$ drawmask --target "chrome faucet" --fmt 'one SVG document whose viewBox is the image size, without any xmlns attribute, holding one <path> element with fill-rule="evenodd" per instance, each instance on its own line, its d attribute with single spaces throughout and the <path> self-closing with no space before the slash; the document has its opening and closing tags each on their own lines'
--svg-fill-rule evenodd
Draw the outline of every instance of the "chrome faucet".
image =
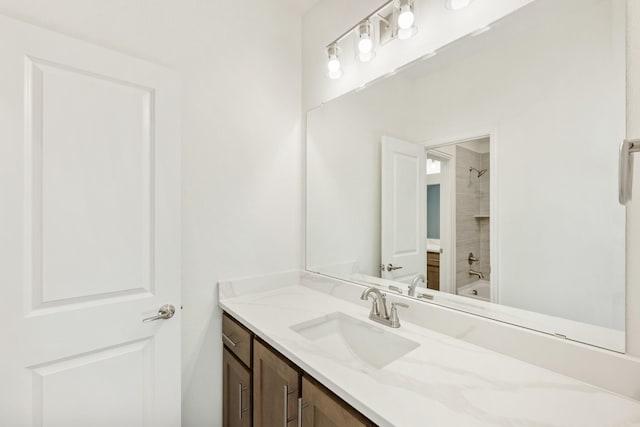
<svg viewBox="0 0 640 427">
<path fill-rule="evenodd" d="M 416 274 L 413 278 L 409 286 L 408 293 L 409 296 L 415 296 L 415 291 L 417 286 L 420 281 L 423 281 L 426 285 L 426 279 L 424 275 L 422 274 Z"/>
<path fill-rule="evenodd" d="M 370 295 L 374 295 L 371 311 L 369 317 L 370 319 L 387 326 L 394 328 L 400 328 L 400 323 L 397 311 L 397 306 L 408 308 L 408 304 L 393 302 L 390 314 L 388 314 L 386 303 L 386 296 L 377 289 L 371 287 L 364 290 L 361 296 L 361 300 L 368 300 Z"/>
<path fill-rule="evenodd" d="M 471 269 L 470 268 L 469 273 L 468 271 L 469 275 L 473 275 L 478 277 L 478 278 L 482 280 L 486 278 L 482 272 Z"/>
<path fill-rule="evenodd" d="M 365 289 L 361 295 L 361 300 L 368 300 L 369 296 L 373 293 L 374 297 L 370 314 L 370 318 L 375 321 L 374 317 L 379 318 L 388 318 L 386 303 L 386 296 L 377 289 L 372 287 L 369 288 Z"/>
</svg>

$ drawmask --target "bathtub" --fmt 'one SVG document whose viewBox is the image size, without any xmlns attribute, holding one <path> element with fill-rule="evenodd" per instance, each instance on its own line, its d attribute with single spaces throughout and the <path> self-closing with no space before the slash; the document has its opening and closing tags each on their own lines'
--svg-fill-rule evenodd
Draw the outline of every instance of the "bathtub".
<svg viewBox="0 0 640 427">
<path fill-rule="evenodd" d="M 490 290 L 491 286 L 489 281 L 485 280 L 479 280 L 466 285 L 461 287 L 457 290 L 457 294 L 484 301 L 490 302 L 491 300 Z"/>
</svg>

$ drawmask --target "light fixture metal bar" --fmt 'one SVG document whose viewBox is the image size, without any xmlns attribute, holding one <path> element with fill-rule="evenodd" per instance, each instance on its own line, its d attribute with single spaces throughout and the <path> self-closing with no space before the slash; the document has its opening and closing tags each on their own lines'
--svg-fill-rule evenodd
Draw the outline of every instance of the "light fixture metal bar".
<svg viewBox="0 0 640 427">
<path fill-rule="evenodd" d="M 372 12 L 349 29 L 346 31 L 332 42 L 327 45 L 327 48 L 332 45 L 338 43 L 348 36 L 364 21 L 368 20 L 381 12 L 394 2 L 396 0 L 388 0 L 378 8 Z"/>
</svg>

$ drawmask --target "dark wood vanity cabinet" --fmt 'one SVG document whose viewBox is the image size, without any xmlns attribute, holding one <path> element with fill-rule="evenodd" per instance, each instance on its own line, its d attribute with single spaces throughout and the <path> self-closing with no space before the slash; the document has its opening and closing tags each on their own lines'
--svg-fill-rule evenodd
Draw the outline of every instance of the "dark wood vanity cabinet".
<svg viewBox="0 0 640 427">
<path fill-rule="evenodd" d="M 439 291 L 440 285 L 440 254 L 436 252 L 427 252 L 427 288 Z"/>
<path fill-rule="evenodd" d="M 300 427 L 372 427 L 374 424 L 340 400 L 321 385 L 304 375 L 302 381 L 302 397 L 301 406 L 302 414 Z"/>
<path fill-rule="evenodd" d="M 252 412 L 251 395 L 251 372 L 225 348 L 223 350 L 223 425 L 227 427 L 251 427 Z"/>
<path fill-rule="evenodd" d="M 252 397 L 251 350 L 253 342 L 252 334 L 245 328 L 225 314 L 222 322 L 223 358 L 223 426 L 228 427 L 252 427 Z"/>
<path fill-rule="evenodd" d="M 256 340 L 254 346 L 253 392 L 254 400 L 254 427 L 268 427 L 297 426 L 298 412 L 298 402 L 300 387 L 301 372 L 290 365 L 288 361 L 275 352 Z"/>
<path fill-rule="evenodd" d="M 373 423 L 323 386 L 314 380 L 286 358 L 252 335 L 247 329 L 224 313 L 223 320 L 223 427 L 375 427 Z"/>
</svg>

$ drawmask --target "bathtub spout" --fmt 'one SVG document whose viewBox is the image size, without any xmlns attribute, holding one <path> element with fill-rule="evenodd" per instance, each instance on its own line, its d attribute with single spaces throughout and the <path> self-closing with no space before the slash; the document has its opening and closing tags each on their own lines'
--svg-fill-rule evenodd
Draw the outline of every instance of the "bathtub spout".
<svg viewBox="0 0 640 427">
<path fill-rule="evenodd" d="M 473 275 L 478 277 L 479 279 L 484 280 L 485 278 L 484 274 L 482 272 L 471 269 L 469 271 L 469 275 Z"/>
</svg>

